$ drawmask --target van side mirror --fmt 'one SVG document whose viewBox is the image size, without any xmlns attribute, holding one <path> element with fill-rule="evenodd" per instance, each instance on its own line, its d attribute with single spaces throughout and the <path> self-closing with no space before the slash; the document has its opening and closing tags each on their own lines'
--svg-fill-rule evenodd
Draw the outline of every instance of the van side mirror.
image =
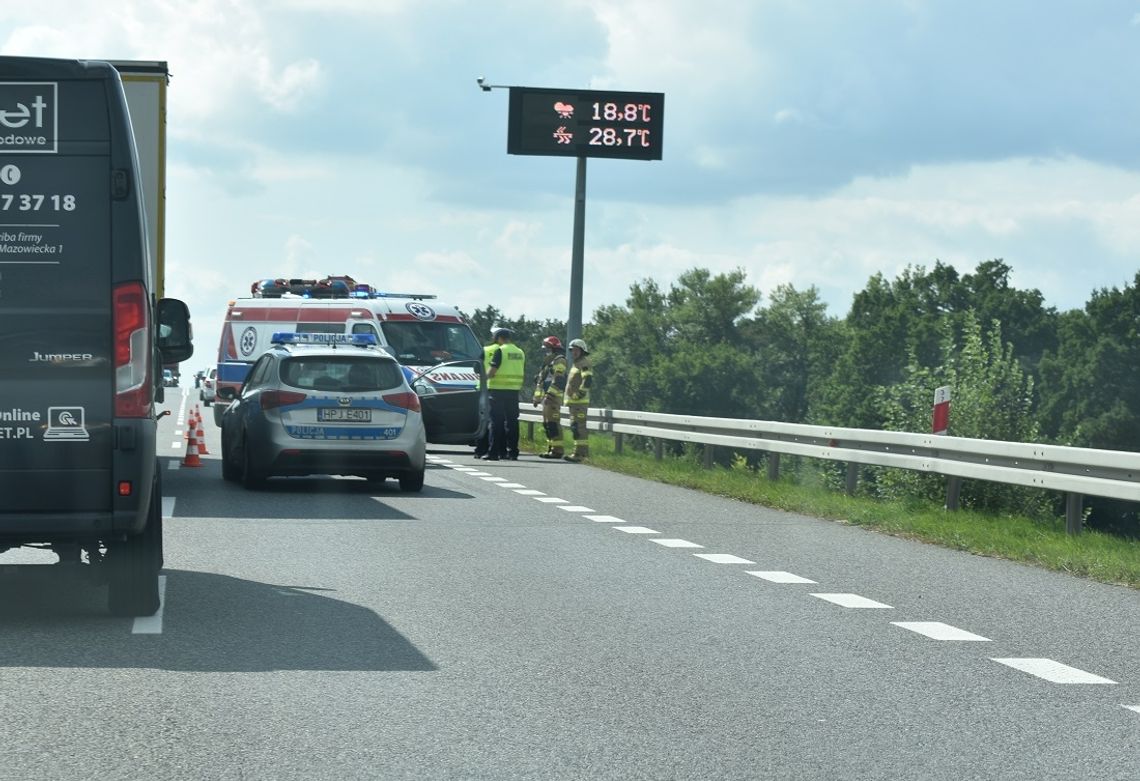
<svg viewBox="0 0 1140 781">
<path fill-rule="evenodd" d="M 193 354 L 192 335 L 189 311 L 185 303 L 177 299 L 163 298 L 158 303 L 158 348 L 162 355 L 163 364 L 179 363 L 190 358 Z"/>
</svg>

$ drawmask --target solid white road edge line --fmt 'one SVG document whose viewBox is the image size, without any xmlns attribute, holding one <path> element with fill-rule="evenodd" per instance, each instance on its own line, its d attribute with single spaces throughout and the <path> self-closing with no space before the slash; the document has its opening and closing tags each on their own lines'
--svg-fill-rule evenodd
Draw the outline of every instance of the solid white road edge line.
<svg viewBox="0 0 1140 781">
<path fill-rule="evenodd" d="M 661 534 L 657 531 L 643 526 L 614 526 L 613 528 L 631 534 Z"/>
<path fill-rule="evenodd" d="M 939 641 L 991 642 L 991 639 L 955 627 L 941 622 L 890 622 L 894 625 Z"/>
<path fill-rule="evenodd" d="M 163 616 L 165 605 L 165 590 L 167 577 L 161 574 L 158 579 L 159 599 L 160 603 L 157 612 L 151 616 L 141 616 L 134 619 L 132 630 L 132 634 L 162 634 L 163 626 Z"/>
<path fill-rule="evenodd" d="M 682 539 L 656 538 L 649 541 L 670 548 L 702 548 L 705 546 Z"/>
<path fill-rule="evenodd" d="M 1065 684 L 1105 684 L 1114 685 L 1118 682 L 1045 658 L 991 658 L 991 660 L 1033 675 L 1054 683 Z"/>
<path fill-rule="evenodd" d="M 786 571 L 748 571 L 747 574 L 775 583 L 786 584 L 801 583 L 814 584 L 818 582 L 805 578 Z"/>
<path fill-rule="evenodd" d="M 842 607 L 862 609 L 894 609 L 890 606 L 852 593 L 813 593 L 810 595 L 833 603 Z"/>
</svg>

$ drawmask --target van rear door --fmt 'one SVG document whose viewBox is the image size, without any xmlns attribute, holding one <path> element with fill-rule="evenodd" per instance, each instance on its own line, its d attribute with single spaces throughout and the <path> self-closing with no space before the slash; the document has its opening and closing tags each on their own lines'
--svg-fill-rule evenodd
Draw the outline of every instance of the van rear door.
<svg viewBox="0 0 1140 781">
<path fill-rule="evenodd" d="M 111 196 L 113 191 L 107 80 L 90 77 L 79 63 L 58 63 L 58 73 L 24 58 L 0 58 L 0 498 L 0 517 L 20 513 L 24 522 L 35 513 L 108 513 L 112 507 L 113 408 L 115 383 L 112 326 Z"/>
</svg>

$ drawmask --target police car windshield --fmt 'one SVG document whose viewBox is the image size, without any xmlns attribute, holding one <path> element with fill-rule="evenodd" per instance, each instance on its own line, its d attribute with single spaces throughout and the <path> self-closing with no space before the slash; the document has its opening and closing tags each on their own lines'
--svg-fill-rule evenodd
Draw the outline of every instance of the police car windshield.
<svg viewBox="0 0 1140 781">
<path fill-rule="evenodd" d="M 397 359 L 403 364 L 430 365 L 448 361 L 482 360 L 482 349 L 468 326 L 460 323 L 426 322 L 385 322 L 383 327 L 386 340 L 395 350 Z"/>
<path fill-rule="evenodd" d="M 283 383 L 297 389 L 331 392 L 360 392 L 381 391 L 399 387 L 403 381 L 403 376 L 398 366 L 389 359 L 381 359 L 358 356 L 299 356 L 286 359 L 282 362 L 280 375 Z"/>
</svg>

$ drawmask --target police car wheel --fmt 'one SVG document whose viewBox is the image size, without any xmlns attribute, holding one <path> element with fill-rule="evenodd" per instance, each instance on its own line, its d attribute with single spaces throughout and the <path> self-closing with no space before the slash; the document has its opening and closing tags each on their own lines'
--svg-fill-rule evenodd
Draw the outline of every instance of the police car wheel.
<svg viewBox="0 0 1140 781">
<path fill-rule="evenodd" d="M 239 469 L 232 456 L 229 449 L 223 443 L 222 452 L 222 476 L 225 481 L 236 482 L 240 480 L 241 476 Z"/>
<path fill-rule="evenodd" d="M 422 490 L 424 483 L 425 475 L 425 471 L 421 469 L 417 471 L 401 473 L 398 479 L 400 490 L 404 492 L 418 492 Z"/>
<path fill-rule="evenodd" d="M 248 490 L 255 490 L 264 487 L 266 476 L 253 462 L 252 456 L 246 443 L 243 442 L 242 453 L 242 462 L 243 466 L 241 474 L 241 481 L 243 486 Z"/>
</svg>

